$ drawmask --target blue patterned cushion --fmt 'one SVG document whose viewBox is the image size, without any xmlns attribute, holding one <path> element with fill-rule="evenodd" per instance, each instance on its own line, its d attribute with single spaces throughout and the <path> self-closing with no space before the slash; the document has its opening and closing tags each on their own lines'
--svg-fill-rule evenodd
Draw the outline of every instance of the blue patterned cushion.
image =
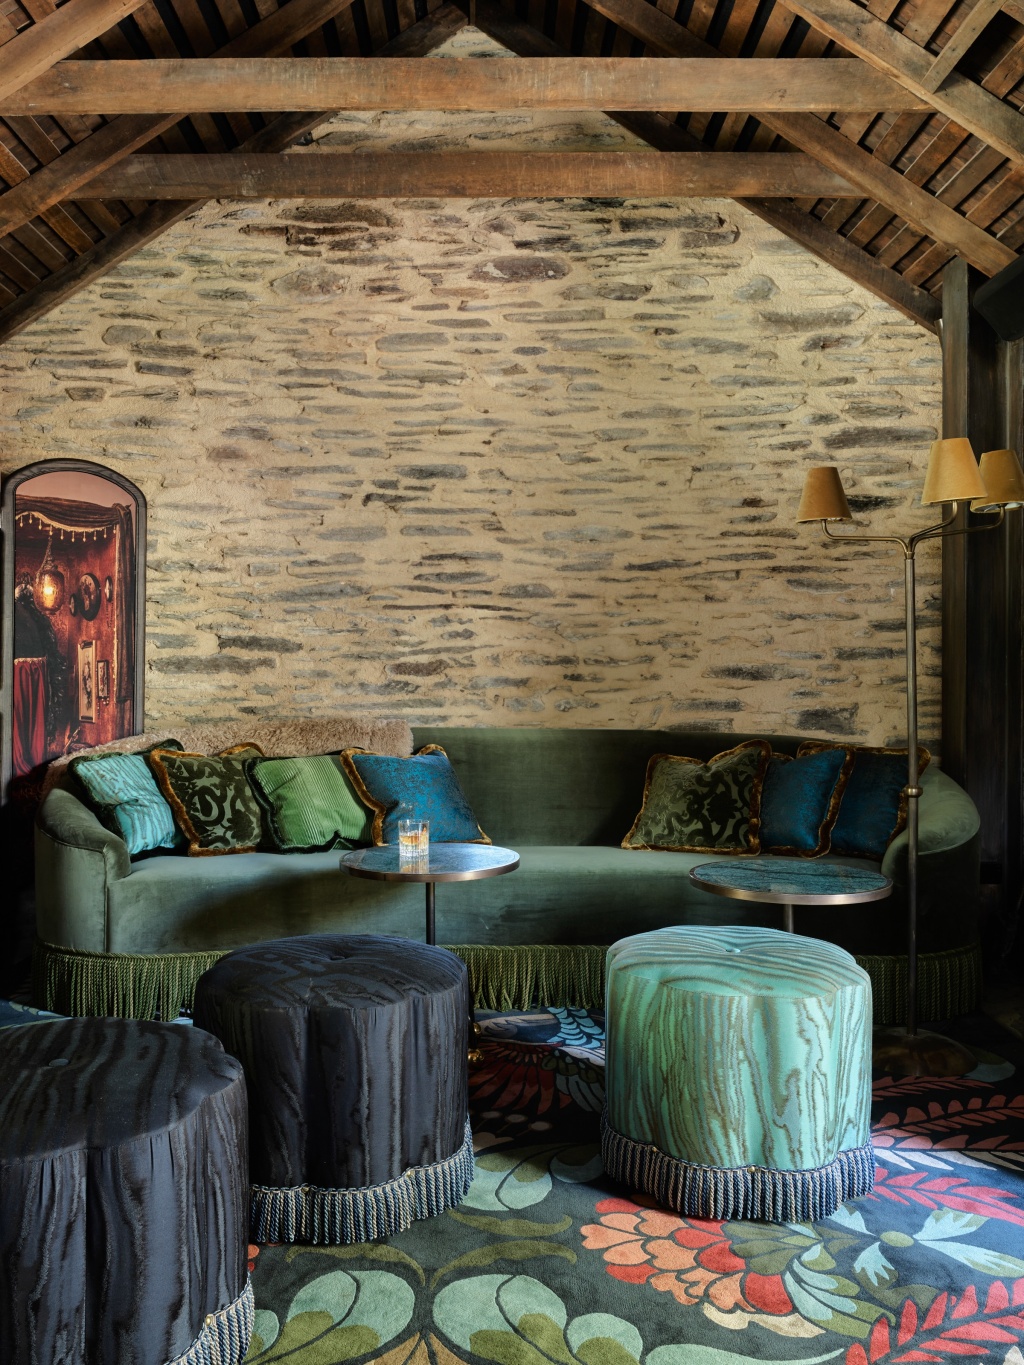
<svg viewBox="0 0 1024 1365">
<path fill-rule="evenodd" d="M 480 829 L 444 749 L 436 745 L 427 745 L 411 757 L 403 758 L 369 753 L 358 749 L 347 749 L 339 755 L 358 795 L 374 813 L 372 835 L 375 845 L 396 844 L 398 840 L 398 820 L 403 817 L 430 821 L 430 842 L 465 842 L 489 844 L 491 840 Z"/>
<path fill-rule="evenodd" d="M 103 824 L 123 839 L 131 856 L 156 849 L 176 847 L 182 843 L 182 837 L 175 823 L 171 809 L 161 792 L 144 755 L 147 751 L 134 754 L 112 753 L 75 758 L 69 766 L 84 789 L 89 803 Z M 175 740 L 169 738 L 156 747 L 180 750 L 182 746 Z"/>
<path fill-rule="evenodd" d="M 831 835 L 831 851 L 836 854 L 881 859 L 889 843 L 906 826 L 906 799 L 902 793 L 907 780 L 907 748 L 857 748 L 853 750 L 855 760 Z M 798 755 L 831 748 L 825 742 L 805 741 L 799 746 Z M 930 762 L 930 752 L 921 745 L 918 751 L 918 776 Z"/>
<path fill-rule="evenodd" d="M 779 855 L 817 857 L 829 852 L 831 831 L 840 810 L 840 805 L 854 762 L 853 750 L 842 747 L 814 751 L 795 758 L 784 755 L 772 755 L 763 789 L 761 807 L 761 847 L 763 852 Z"/>
</svg>

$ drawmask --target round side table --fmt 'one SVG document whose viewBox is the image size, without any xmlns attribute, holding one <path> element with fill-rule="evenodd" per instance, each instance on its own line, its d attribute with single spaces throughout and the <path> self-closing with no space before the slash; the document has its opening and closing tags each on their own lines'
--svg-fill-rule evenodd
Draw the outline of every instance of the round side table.
<svg viewBox="0 0 1024 1365">
<path fill-rule="evenodd" d="M 427 858 L 408 862 L 400 858 L 398 845 L 389 845 L 358 850 L 342 855 L 341 866 L 351 875 L 384 881 L 423 882 L 426 887 L 426 943 L 435 944 L 435 885 L 439 882 L 464 882 L 500 875 L 514 871 L 520 864 L 519 855 L 512 850 L 496 846 L 465 843 L 435 843 L 430 845 Z"/>
<path fill-rule="evenodd" d="M 694 885 L 711 893 L 739 900 L 782 905 L 786 932 L 794 933 L 793 906 L 833 906 L 875 901 L 890 896 L 893 884 L 891 879 L 872 869 L 787 857 L 768 856 L 754 858 L 723 860 L 698 864 L 690 870 L 689 877 Z"/>
</svg>

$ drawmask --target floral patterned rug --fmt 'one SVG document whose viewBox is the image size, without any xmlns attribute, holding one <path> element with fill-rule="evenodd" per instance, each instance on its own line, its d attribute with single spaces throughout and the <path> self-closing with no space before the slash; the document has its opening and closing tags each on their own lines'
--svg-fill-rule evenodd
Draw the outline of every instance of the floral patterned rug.
<svg viewBox="0 0 1024 1365">
<path fill-rule="evenodd" d="M 685 1219 L 658 1209 L 603 1177 L 596 1130 L 603 1099 L 602 1017 L 579 1009 L 481 1017 L 484 1060 L 471 1070 L 471 1102 L 477 1154 L 477 1177 L 463 1205 L 385 1242 L 341 1248 L 252 1247 L 257 1331 L 246 1361 L 300 1365 L 736 1365 L 757 1361 L 838 1362 L 842 1365 L 969 1361 L 1024 1365 L 1024 1085 L 1012 1066 L 987 1053 L 968 1079 L 876 1081 L 874 1116 L 877 1179 L 874 1192 L 818 1224 L 770 1225 Z"/>
</svg>

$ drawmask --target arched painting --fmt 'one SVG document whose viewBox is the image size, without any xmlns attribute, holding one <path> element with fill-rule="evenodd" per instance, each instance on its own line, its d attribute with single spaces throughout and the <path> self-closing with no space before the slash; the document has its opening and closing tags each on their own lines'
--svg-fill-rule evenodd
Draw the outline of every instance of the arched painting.
<svg viewBox="0 0 1024 1365">
<path fill-rule="evenodd" d="M 143 663 L 145 500 L 134 484 L 104 467 L 83 461 L 53 460 L 33 464 L 9 476 L 4 485 L 3 664 L 4 717 L 3 756 L 4 799 L 34 787 L 51 758 L 138 732 L 143 721 Z"/>
</svg>

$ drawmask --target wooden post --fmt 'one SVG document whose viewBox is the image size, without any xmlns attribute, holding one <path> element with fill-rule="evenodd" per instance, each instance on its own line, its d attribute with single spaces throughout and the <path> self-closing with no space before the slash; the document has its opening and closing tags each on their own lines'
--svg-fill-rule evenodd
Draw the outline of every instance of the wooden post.
<svg viewBox="0 0 1024 1365">
<path fill-rule="evenodd" d="M 981 814 L 982 883 L 989 888 L 986 898 L 1000 924 L 988 926 L 988 941 L 1005 943 L 1012 932 L 1024 881 L 1022 790 L 1024 786 L 1024 738 L 1022 722 L 1024 576 L 1022 511 L 1009 511 L 1003 526 L 994 532 L 949 538 L 943 542 L 942 659 L 942 764 L 945 771 L 969 791 Z M 1024 344 L 1002 342 L 970 302 L 985 278 L 958 257 L 946 269 L 943 281 L 943 436 L 968 436 L 978 456 L 988 449 L 1011 447 L 1021 454 L 1024 437 Z"/>
</svg>

